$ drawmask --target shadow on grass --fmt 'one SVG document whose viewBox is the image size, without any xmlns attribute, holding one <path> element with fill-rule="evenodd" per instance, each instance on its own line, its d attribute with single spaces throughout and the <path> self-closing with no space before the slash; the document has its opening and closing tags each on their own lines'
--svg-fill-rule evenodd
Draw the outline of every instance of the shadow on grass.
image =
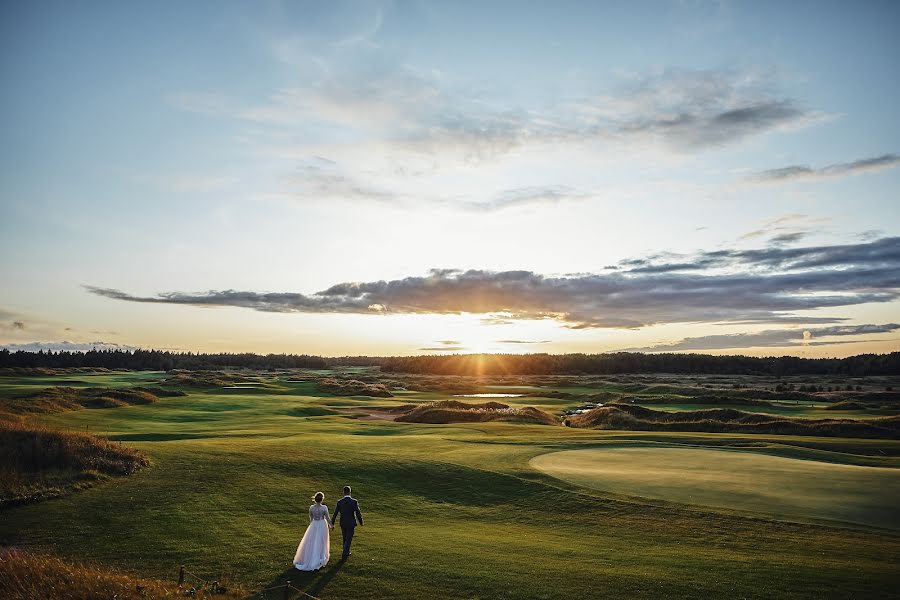
<svg viewBox="0 0 900 600">
<path fill-rule="evenodd" d="M 298 571 L 295 567 L 290 567 L 267 584 L 263 589 L 274 588 L 266 592 L 257 593 L 249 597 L 251 599 L 262 598 L 275 600 L 283 598 L 283 587 L 288 581 L 292 587 L 302 590 L 313 596 L 317 596 L 322 593 L 330 582 L 338 573 L 344 565 L 345 560 L 329 561 L 324 568 L 311 572 Z M 306 598 L 301 594 L 292 590 L 287 598 Z"/>
</svg>

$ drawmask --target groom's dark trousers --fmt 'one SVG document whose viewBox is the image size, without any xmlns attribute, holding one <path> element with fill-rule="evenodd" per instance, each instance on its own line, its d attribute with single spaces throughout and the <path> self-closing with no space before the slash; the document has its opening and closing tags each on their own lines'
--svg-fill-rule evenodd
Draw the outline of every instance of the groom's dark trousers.
<svg viewBox="0 0 900 600">
<path fill-rule="evenodd" d="M 343 540 L 343 549 L 342 558 L 347 558 L 350 554 L 350 548 L 356 524 L 363 525 L 363 519 L 359 508 L 359 504 L 356 500 L 349 496 L 345 496 L 337 502 L 332 522 L 336 523 L 339 519 L 341 528 Z"/>
</svg>

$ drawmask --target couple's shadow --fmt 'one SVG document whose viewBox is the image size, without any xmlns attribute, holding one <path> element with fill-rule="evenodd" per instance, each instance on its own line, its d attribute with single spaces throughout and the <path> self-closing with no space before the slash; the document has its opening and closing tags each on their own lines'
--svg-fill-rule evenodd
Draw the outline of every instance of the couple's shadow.
<svg viewBox="0 0 900 600">
<path fill-rule="evenodd" d="M 268 583 L 264 588 L 283 588 L 284 584 L 289 581 L 292 586 L 313 596 L 318 596 L 338 573 L 347 561 L 342 559 L 335 562 L 330 561 L 328 565 L 316 571 L 308 572 L 299 571 L 292 566 Z M 268 596 L 264 595 L 262 597 L 282 599 L 282 590 L 276 589 L 268 591 Z M 293 590 L 288 597 L 292 598 L 296 596 L 304 597 Z M 257 598 L 260 596 L 256 595 L 251 598 Z"/>
</svg>

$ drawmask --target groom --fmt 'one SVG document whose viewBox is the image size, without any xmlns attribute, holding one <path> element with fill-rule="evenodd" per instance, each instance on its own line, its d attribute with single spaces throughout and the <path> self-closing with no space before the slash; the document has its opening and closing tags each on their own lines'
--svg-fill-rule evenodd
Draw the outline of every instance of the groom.
<svg viewBox="0 0 900 600">
<path fill-rule="evenodd" d="M 358 521 L 359 526 L 363 526 L 363 520 L 357 500 L 351 497 L 351 490 L 350 486 L 343 487 L 344 497 L 337 502 L 332 520 L 333 523 L 337 522 L 339 516 L 343 539 L 343 547 L 342 560 L 346 560 L 351 554 L 350 549 L 355 527 Z"/>
</svg>

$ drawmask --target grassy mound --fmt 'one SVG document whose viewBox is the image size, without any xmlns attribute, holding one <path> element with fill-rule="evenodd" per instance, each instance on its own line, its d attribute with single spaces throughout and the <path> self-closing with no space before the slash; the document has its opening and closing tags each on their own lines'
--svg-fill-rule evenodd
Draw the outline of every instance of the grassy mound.
<svg viewBox="0 0 900 600">
<path fill-rule="evenodd" d="M 0 399 L 0 409 L 14 413 L 44 413 L 59 412 L 84 408 L 107 408 L 133 405 L 150 404 L 165 396 L 185 396 L 184 392 L 142 387 L 116 388 L 91 388 L 51 387 L 26 395 L 8 399 Z"/>
<path fill-rule="evenodd" d="M 349 396 L 394 397 L 384 384 L 376 383 L 369 383 L 354 379 L 346 379 L 326 378 L 319 381 L 317 385 L 320 390 L 335 395 Z"/>
<path fill-rule="evenodd" d="M 105 439 L 83 433 L 61 431 L 19 420 L 0 420 L 0 507 L 25 503 L 62 495 L 70 490 L 88 486 L 109 476 L 130 474 L 148 464 L 147 459 L 137 451 Z"/>
<path fill-rule="evenodd" d="M 229 373 L 218 371 L 195 371 L 175 370 L 163 383 L 170 386 L 196 387 L 200 388 L 225 387 L 240 383 L 259 383 L 258 379 L 235 373 Z"/>
<path fill-rule="evenodd" d="M 572 427 L 650 431 L 686 431 L 764 433 L 787 435 L 805 435 L 837 437 L 900 439 L 900 417 L 891 417 L 876 419 L 803 419 L 748 412 L 729 408 L 678 412 L 657 411 L 633 405 L 616 403 L 597 408 L 567 419 L 567 424 Z"/>
<path fill-rule="evenodd" d="M 554 416 L 533 407 L 512 408 L 505 404 L 494 402 L 490 402 L 479 404 L 470 404 L 452 400 L 445 400 L 417 406 L 394 420 L 402 422 L 440 424 L 463 422 L 483 422 L 494 421 L 555 425 L 559 422 Z"/>
<path fill-rule="evenodd" d="M 863 402 L 852 400 L 841 400 L 825 407 L 825 410 L 865 410 L 870 407 Z"/>
<path fill-rule="evenodd" d="M 39 367 L 5 367 L 0 369 L 0 377 L 7 376 L 11 377 L 34 376 L 41 376 L 39 377 L 78 374 L 102 374 L 112 372 L 108 369 L 103 367 L 75 367 L 61 368 Z"/>
<path fill-rule="evenodd" d="M 230 589 L 215 582 L 194 590 L 193 594 L 177 585 L 157 580 L 138 578 L 114 569 L 72 562 L 48 555 L 32 553 L 14 549 L 0 550 L 0 589 L 8 600 L 32 600 L 40 598 L 59 600 L 92 600 L 100 598 L 115 598 L 121 600 L 145 600 L 149 598 L 176 598 L 188 596 L 198 598 L 238 598 L 244 596 L 242 592 Z"/>
</svg>

